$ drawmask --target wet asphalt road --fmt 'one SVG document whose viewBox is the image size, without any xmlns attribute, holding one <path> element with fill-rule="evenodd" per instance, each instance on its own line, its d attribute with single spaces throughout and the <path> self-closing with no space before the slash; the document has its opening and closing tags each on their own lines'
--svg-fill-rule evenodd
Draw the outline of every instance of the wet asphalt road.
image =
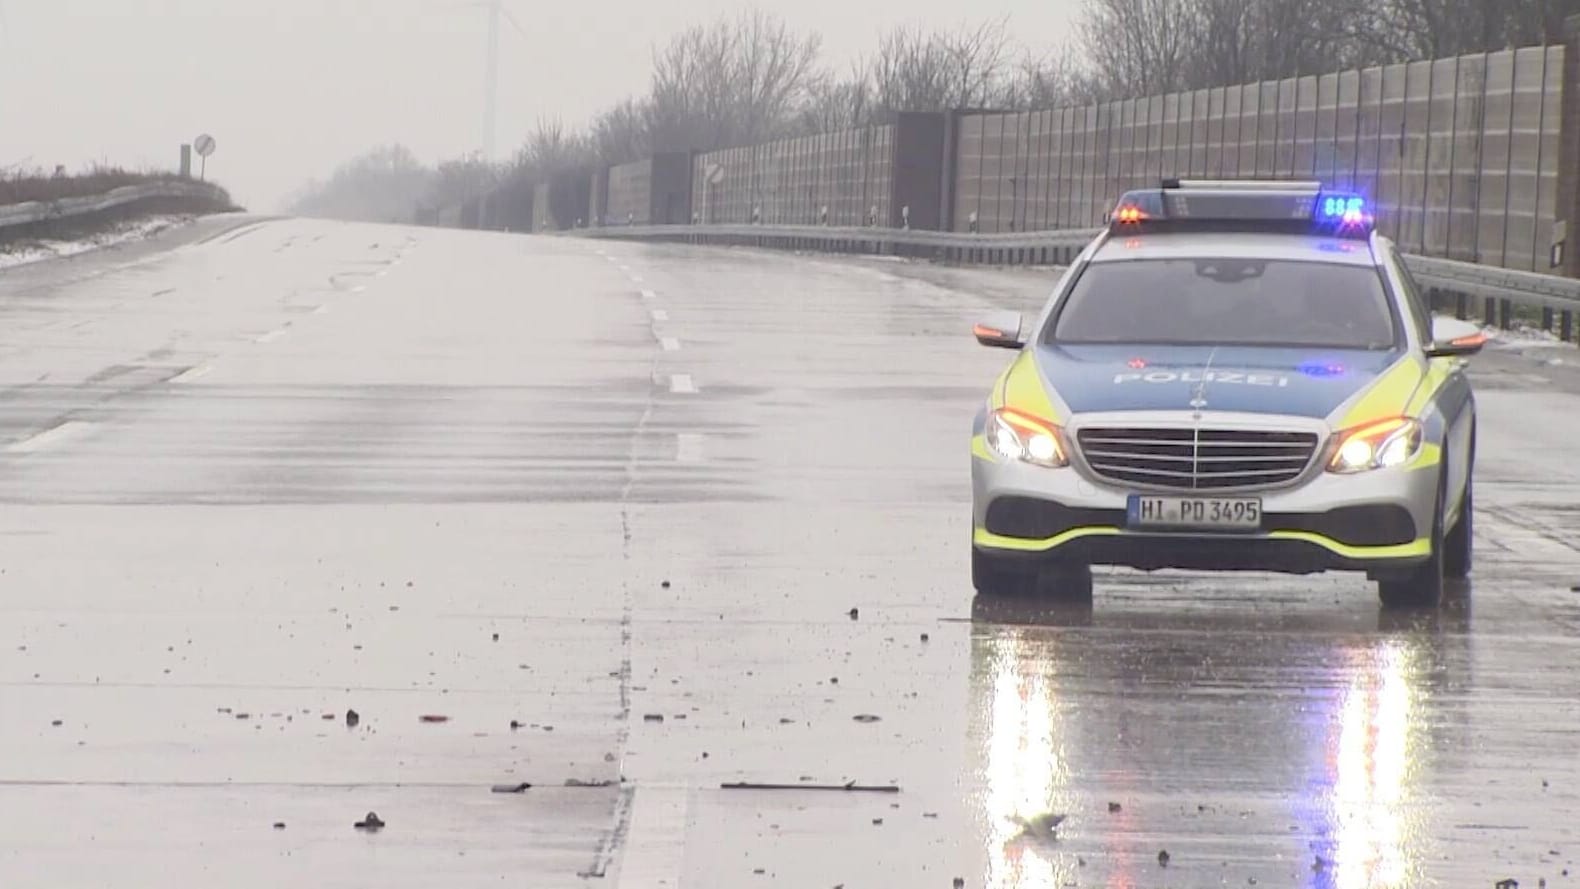
<svg viewBox="0 0 1580 889">
<path fill-rule="evenodd" d="M 0 887 L 283 886 L 952 887 L 1281 885 L 1314 887 L 1580 885 L 1580 401 L 1573 351 L 1498 348 L 1476 361 L 1482 420 L 1476 581 L 1436 614 L 1383 613 L 1363 578 L 1100 574 L 1094 607 L 1070 612 L 972 601 L 968 572 L 968 421 L 1007 353 L 976 348 L 968 324 L 987 307 L 1036 306 L 1052 280 L 1047 272 L 964 271 L 753 252 L 245 218 L 209 220 L 157 242 L 0 273 Z M 1053 842 L 1020 836 L 1013 816 L 1068 815 Z M 387 824 L 375 833 L 351 826 L 372 810 Z M 809 789 L 852 782 L 899 793 Z M 808 789 L 721 789 L 738 781 Z"/>
</svg>

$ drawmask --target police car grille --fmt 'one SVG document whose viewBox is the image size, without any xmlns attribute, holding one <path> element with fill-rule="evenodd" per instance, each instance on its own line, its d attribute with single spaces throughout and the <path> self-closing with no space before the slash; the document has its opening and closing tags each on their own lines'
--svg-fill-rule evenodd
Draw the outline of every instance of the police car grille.
<svg viewBox="0 0 1580 889">
<path fill-rule="evenodd" d="M 1148 486 L 1195 490 L 1212 490 L 1269 486 L 1292 482 L 1306 470 L 1318 445 L 1318 437 L 1311 433 L 1253 430 L 1196 430 L 1188 428 L 1084 428 L 1076 434 L 1083 457 L 1095 473 L 1111 481 Z"/>
</svg>

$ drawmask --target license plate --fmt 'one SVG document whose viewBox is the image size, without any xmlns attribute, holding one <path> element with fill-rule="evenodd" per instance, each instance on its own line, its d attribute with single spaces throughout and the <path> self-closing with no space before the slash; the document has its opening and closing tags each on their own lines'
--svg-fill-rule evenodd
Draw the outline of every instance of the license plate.
<svg viewBox="0 0 1580 889">
<path fill-rule="evenodd" d="M 1131 494 L 1128 501 L 1128 524 L 1140 528 L 1182 528 L 1236 530 L 1255 530 L 1260 528 L 1262 515 L 1260 498 L 1198 497 L 1162 496 Z"/>
</svg>

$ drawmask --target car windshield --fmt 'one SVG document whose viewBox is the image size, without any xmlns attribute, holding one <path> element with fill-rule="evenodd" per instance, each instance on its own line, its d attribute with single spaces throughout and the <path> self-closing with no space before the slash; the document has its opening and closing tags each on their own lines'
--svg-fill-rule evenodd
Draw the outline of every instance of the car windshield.
<svg viewBox="0 0 1580 889">
<path fill-rule="evenodd" d="M 1045 333 L 1044 342 L 1069 344 L 1150 343 L 1374 349 L 1392 348 L 1397 334 L 1380 274 L 1372 267 L 1308 261 L 1243 258 L 1193 258 L 1095 262 L 1087 266 Z"/>
</svg>

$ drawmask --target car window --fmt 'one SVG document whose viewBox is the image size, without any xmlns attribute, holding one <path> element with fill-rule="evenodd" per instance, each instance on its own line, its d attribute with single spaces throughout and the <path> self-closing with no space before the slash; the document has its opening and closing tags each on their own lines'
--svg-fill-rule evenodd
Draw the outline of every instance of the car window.
<svg viewBox="0 0 1580 889">
<path fill-rule="evenodd" d="M 1077 343 L 1156 343 L 1218 345 L 1280 345 L 1337 348 L 1388 349 L 1397 343 L 1394 315 L 1380 274 L 1376 268 L 1311 261 L 1238 258 L 1147 259 L 1091 263 L 1080 276 L 1044 334 L 1044 342 Z"/>
</svg>

